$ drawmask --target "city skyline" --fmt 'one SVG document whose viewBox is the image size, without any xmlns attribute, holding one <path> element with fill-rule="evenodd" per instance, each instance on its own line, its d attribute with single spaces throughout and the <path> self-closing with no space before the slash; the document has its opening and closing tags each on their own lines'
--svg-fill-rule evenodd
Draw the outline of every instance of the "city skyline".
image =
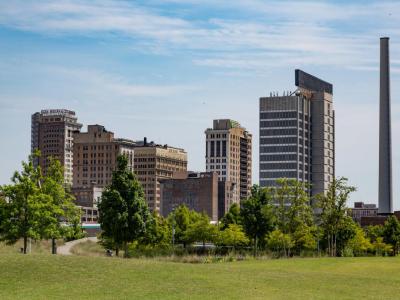
<svg viewBox="0 0 400 300">
<path fill-rule="evenodd" d="M 204 156 L 204 131 L 212 120 L 226 118 L 237 120 L 253 134 L 253 183 L 258 183 L 258 99 L 275 91 L 286 91 L 294 69 L 299 68 L 333 83 L 336 115 L 336 175 L 350 178 L 350 183 L 359 188 L 351 200 L 377 204 L 378 198 L 379 36 L 391 36 L 391 62 L 394 208 L 399 210 L 399 161 L 400 111 L 399 101 L 400 35 L 398 28 L 400 5 L 394 2 L 369 1 L 363 4 L 336 2 L 291 2 L 290 9 L 279 2 L 240 1 L 236 3 L 203 1 L 201 6 L 195 1 L 175 1 L 139 3 L 99 1 L 43 1 L 39 3 L 15 1 L 0 4 L 0 138 L 9 146 L 1 148 L 0 163 L 2 169 L 0 183 L 7 183 L 14 170 L 20 168 L 20 161 L 25 160 L 30 151 L 30 116 L 33 112 L 48 108 L 64 108 L 76 111 L 79 122 L 85 124 L 102 124 L 121 137 L 141 139 L 145 136 L 159 143 L 183 148 L 188 152 L 189 170 L 205 171 Z"/>
</svg>

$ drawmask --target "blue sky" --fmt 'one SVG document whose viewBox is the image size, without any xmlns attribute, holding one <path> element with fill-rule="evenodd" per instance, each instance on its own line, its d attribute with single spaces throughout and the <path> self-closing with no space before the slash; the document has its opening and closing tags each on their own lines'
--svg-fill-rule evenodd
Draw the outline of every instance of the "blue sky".
<svg viewBox="0 0 400 300">
<path fill-rule="evenodd" d="M 400 210 L 400 144 L 399 140 L 400 132 L 400 4 L 396 1 L 266 1 L 253 0 L 221 1 L 216 0 L 80 1 L 5 1 L 0 1 L 0 129 L 0 183 L 6 183 L 30 152 L 30 114 L 45 108 L 66 108 L 75 110 L 80 121 L 85 125 L 97 123 L 104 125 L 119 137 L 138 139 L 146 137 L 159 143 L 182 147 L 188 151 L 190 170 L 204 170 L 204 130 L 212 125 L 213 118 L 234 118 L 254 134 L 254 182 L 258 183 L 258 98 L 272 92 L 294 90 L 294 69 L 300 68 L 333 83 L 336 114 L 336 170 L 338 176 L 346 176 L 358 189 L 351 200 L 377 203 L 378 142 L 378 80 L 379 36 L 391 36 L 392 122 L 395 208 Z"/>
</svg>

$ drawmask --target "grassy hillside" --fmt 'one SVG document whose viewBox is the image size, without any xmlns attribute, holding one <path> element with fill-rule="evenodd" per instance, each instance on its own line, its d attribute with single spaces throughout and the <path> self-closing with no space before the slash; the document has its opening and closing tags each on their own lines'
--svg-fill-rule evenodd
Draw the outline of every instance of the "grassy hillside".
<svg viewBox="0 0 400 300">
<path fill-rule="evenodd" d="M 272 260 L 206 264 L 187 264 L 146 260 L 75 256 L 54 256 L 46 254 L 25 255 L 1 251 L 0 247 L 0 299 L 153 299 L 330 299 L 400 299 L 400 258 L 339 258 Z"/>
</svg>

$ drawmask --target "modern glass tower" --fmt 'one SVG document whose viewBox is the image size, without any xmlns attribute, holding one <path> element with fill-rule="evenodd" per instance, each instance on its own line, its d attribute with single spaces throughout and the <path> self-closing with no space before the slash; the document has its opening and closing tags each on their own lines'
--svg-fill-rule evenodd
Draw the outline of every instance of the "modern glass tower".
<svg viewBox="0 0 400 300">
<path fill-rule="evenodd" d="M 311 184 L 310 195 L 315 195 L 326 191 L 335 174 L 335 151 L 334 112 L 332 102 L 332 85 L 300 70 L 296 70 L 295 75 L 297 90 L 291 93 L 287 93 L 281 96 L 272 94 L 268 97 L 260 97 L 260 186 L 275 186 L 278 178 L 290 178 Z"/>
</svg>

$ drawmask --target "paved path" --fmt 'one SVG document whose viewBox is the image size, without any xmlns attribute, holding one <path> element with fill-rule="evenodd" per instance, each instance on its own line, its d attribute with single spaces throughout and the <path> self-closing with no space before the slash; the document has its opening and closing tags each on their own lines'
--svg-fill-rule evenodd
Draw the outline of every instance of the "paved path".
<svg viewBox="0 0 400 300">
<path fill-rule="evenodd" d="M 74 245 L 85 242 L 89 240 L 95 242 L 97 242 L 97 237 L 86 237 L 88 238 L 84 238 L 68 242 L 64 244 L 64 245 L 57 248 L 57 254 L 64 255 L 72 255 L 71 251 L 70 251 Z"/>
</svg>

